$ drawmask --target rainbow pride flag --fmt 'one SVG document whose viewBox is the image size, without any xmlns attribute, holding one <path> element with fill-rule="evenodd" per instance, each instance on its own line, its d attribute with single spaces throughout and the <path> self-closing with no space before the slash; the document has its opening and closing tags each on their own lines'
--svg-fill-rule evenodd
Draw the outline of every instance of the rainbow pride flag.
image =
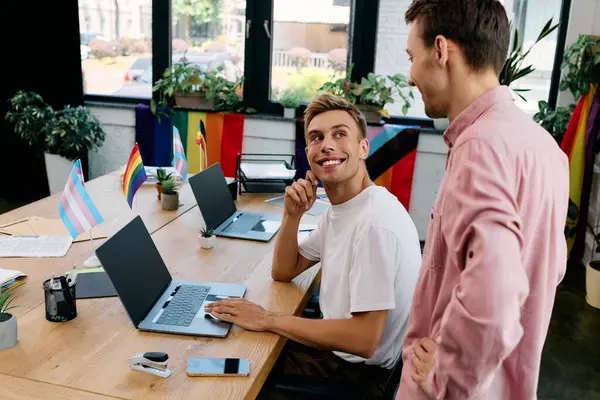
<svg viewBox="0 0 600 400">
<path fill-rule="evenodd" d="M 593 150 L 595 143 L 595 129 L 597 117 L 600 110 L 600 97 L 596 87 L 592 85 L 589 92 L 580 99 L 572 116 L 561 144 L 561 149 L 568 155 L 570 174 L 569 209 L 565 229 L 565 233 L 570 259 L 580 259 L 583 254 L 583 247 L 585 239 L 585 227 L 591 187 L 591 181 L 589 177 L 593 168 Z"/>
<path fill-rule="evenodd" d="M 137 142 L 132 149 L 123 176 L 123 191 L 130 208 L 132 208 L 133 199 L 136 193 L 139 188 L 147 178 Z"/>
</svg>

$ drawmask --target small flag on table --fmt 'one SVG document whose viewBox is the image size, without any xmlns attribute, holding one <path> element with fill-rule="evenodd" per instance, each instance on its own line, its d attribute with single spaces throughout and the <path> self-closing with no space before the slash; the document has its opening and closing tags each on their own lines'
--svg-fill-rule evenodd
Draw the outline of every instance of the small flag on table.
<svg viewBox="0 0 600 400">
<path fill-rule="evenodd" d="M 199 122 L 199 130 L 197 131 L 196 142 L 200 148 L 200 171 L 207 169 L 208 165 L 207 143 L 206 139 L 207 135 L 204 123 L 201 119 Z"/>
<path fill-rule="evenodd" d="M 103 222 L 104 220 L 94 203 L 92 201 L 84 186 L 82 169 L 80 160 L 77 160 L 75 163 L 69 176 L 58 207 L 60 218 L 72 237 L 74 238 Z"/>
<path fill-rule="evenodd" d="M 147 178 L 137 142 L 132 149 L 125 170 L 123 177 L 123 192 L 131 209 L 132 207 L 133 199 L 137 191 Z"/>
<path fill-rule="evenodd" d="M 173 165 L 184 181 L 187 177 L 188 170 L 184 147 L 183 146 L 178 128 L 174 126 L 173 129 L 173 152 L 174 154 Z"/>
</svg>

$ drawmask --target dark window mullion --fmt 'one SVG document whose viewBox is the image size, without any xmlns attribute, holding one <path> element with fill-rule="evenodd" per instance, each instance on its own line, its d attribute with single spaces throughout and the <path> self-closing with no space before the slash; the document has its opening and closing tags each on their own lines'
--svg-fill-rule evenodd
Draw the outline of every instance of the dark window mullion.
<svg viewBox="0 0 600 400">
<path fill-rule="evenodd" d="M 366 77 L 369 73 L 374 72 L 375 64 L 375 54 L 378 24 L 379 4 L 379 0 L 354 0 L 351 14 L 350 41 L 349 63 L 353 63 L 354 67 L 351 77 L 353 81 L 360 81 L 362 77 Z"/>
<path fill-rule="evenodd" d="M 165 70 L 171 66 L 171 52 L 172 28 L 171 19 L 172 9 L 171 0 L 152 0 L 152 80 L 153 86 L 162 75 Z M 153 93 L 153 97 L 157 97 L 157 93 Z"/>
</svg>

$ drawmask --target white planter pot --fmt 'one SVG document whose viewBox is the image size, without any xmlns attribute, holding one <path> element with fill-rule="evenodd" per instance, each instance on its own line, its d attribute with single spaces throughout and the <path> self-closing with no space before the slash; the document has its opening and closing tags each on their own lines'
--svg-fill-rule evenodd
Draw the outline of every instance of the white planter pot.
<svg viewBox="0 0 600 400">
<path fill-rule="evenodd" d="M 284 108 L 284 118 L 293 119 L 297 118 L 296 117 L 296 109 L 290 108 Z"/>
<path fill-rule="evenodd" d="M 198 238 L 201 248 L 206 249 L 212 249 L 215 245 L 216 241 L 216 237 L 214 236 L 208 237 L 210 238 L 202 237 L 201 234 Z"/>
<path fill-rule="evenodd" d="M 75 163 L 61 156 L 47 153 L 44 154 L 46 169 L 50 193 L 53 194 L 63 191 L 67 180 L 74 164 Z"/>
<path fill-rule="evenodd" d="M 450 121 L 446 118 L 441 118 L 439 119 L 435 119 L 433 120 L 434 126 L 434 128 L 441 131 L 445 131 L 449 126 L 450 125 Z"/>
<path fill-rule="evenodd" d="M 17 344 L 17 322 L 16 317 L 10 314 L 7 315 L 10 315 L 10 319 L 0 322 L 0 351 L 13 347 Z"/>
<path fill-rule="evenodd" d="M 586 300 L 589 305 L 598 309 L 600 309 L 600 261 L 593 261 L 586 265 Z M 595 268 L 591 267 L 595 264 Z"/>
</svg>

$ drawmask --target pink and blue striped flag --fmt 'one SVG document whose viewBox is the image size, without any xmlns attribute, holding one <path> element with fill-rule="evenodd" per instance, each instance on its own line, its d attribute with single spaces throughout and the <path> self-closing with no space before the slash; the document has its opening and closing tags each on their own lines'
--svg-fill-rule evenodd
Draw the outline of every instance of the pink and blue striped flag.
<svg viewBox="0 0 600 400">
<path fill-rule="evenodd" d="M 69 176 L 58 207 L 60 218 L 72 237 L 74 238 L 103 222 L 104 220 L 94 203 L 92 201 L 84 186 L 82 169 L 80 160 L 77 159 Z"/>
<path fill-rule="evenodd" d="M 174 154 L 173 165 L 176 170 L 184 181 L 187 177 L 188 170 L 184 147 L 183 146 L 178 128 L 174 126 L 173 129 L 173 152 Z"/>
</svg>

